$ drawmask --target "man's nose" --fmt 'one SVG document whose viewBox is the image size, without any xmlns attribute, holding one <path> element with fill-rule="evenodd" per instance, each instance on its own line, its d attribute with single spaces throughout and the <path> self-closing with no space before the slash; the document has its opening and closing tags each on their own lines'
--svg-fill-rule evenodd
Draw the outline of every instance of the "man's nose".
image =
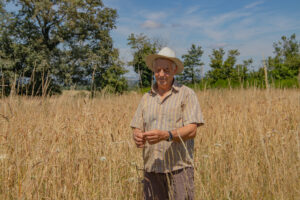
<svg viewBox="0 0 300 200">
<path fill-rule="evenodd" d="M 163 76 L 165 74 L 164 71 L 165 70 L 160 70 L 159 73 L 160 76 Z"/>
</svg>

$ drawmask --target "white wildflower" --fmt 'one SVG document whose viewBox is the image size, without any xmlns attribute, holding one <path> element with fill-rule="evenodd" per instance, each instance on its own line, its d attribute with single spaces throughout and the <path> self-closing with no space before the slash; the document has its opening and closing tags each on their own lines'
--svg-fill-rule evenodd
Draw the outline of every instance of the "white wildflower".
<svg viewBox="0 0 300 200">
<path fill-rule="evenodd" d="M 7 158 L 7 154 L 0 154 L 0 161 L 6 159 Z"/>
<path fill-rule="evenodd" d="M 106 157 L 105 156 L 101 156 L 103 157 L 100 157 L 100 161 L 106 161 Z"/>
<path fill-rule="evenodd" d="M 128 180 L 128 182 L 134 182 L 135 180 L 135 178 L 134 177 L 130 177 Z"/>
</svg>

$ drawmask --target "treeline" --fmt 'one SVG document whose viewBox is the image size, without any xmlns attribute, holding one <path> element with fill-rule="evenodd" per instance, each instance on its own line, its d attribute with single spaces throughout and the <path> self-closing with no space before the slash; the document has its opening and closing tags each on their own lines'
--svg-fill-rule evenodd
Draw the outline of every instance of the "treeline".
<svg viewBox="0 0 300 200">
<path fill-rule="evenodd" d="M 288 88 L 299 87 L 300 51 L 300 44 L 294 33 L 290 37 L 282 36 L 281 40 L 273 44 L 275 57 L 269 57 L 262 61 L 261 67 L 256 70 L 254 70 L 252 57 L 237 64 L 238 57 L 241 53 L 236 49 L 232 49 L 225 52 L 224 48 L 215 49 L 214 48 L 209 56 L 210 60 L 210 70 L 204 74 L 204 63 L 202 60 L 203 51 L 202 47 L 194 44 L 188 49 L 187 54 L 182 55 L 182 60 L 185 67 L 183 72 L 175 78 L 180 82 L 201 88 L 210 88 L 259 87 L 261 88 L 270 87 Z M 142 34 L 138 35 L 131 34 L 128 40 L 130 45 L 134 52 L 134 56 L 133 61 L 129 63 L 134 67 L 135 72 L 138 73 L 140 82 L 139 83 L 139 88 L 150 87 L 154 77 L 151 72 L 147 67 L 144 61 L 144 57 L 149 54 L 157 51 L 162 45 L 157 41 L 152 41 L 146 36 Z"/>
<path fill-rule="evenodd" d="M 131 34 L 128 38 L 128 44 L 132 50 L 133 60 L 128 63 L 124 63 L 120 60 L 118 49 L 113 47 L 113 41 L 110 35 L 111 30 L 116 29 L 117 10 L 106 7 L 101 0 L 86 1 L 68 0 L 57 1 L 47 0 L 43 1 L 33 0 L 0 0 L 0 90 L 1 96 L 12 94 L 29 95 L 50 95 L 60 93 L 62 89 L 71 88 L 77 89 L 82 88 L 90 90 L 92 95 L 97 91 L 101 91 L 121 93 L 129 88 L 124 75 L 128 71 L 123 67 L 127 64 L 132 67 L 139 77 L 139 88 L 149 87 L 153 81 L 153 75 L 144 62 L 145 56 L 156 52 L 165 45 L 163 41 L 150 39 L 144 34 L 139 35 Z M 226 53 L 222 48 L 213 50 L 210 56 L 210 64 L 211 70 L 204 75 L 202 58 L 203 52 L 202 47 L 192 44 L 186 55 L 181 56 L 185 66 L 184 72 L 176 78 L 183 83 L 209 87 L 231 87 L 245 85 L 251 85 L 261 87 L 266 87 L 266 83 L 273 83 L 281 87 L 298 87 L 297 77 L 300 65 L 299 42 L 294 34 L 289 37 L 283 36 L 280 41 L 274 44 L 274 50 L 275 56 L 267 58 L 263 67 L 255 71 L 250 69 L 253 62 L 251 58 L 240 63 L 236 63 L 240 52 L 236 49 L 230 50 Z M 7 8 L 7 4 L 15 7 L 11 12 Z"/>
</svg>

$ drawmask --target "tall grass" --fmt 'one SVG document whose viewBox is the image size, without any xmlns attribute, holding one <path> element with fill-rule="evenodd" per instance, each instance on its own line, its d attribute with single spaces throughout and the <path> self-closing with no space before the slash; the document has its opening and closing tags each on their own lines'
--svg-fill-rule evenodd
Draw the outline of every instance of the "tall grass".
<svg viewBox="0 0 300 200">
<path fill-rule="evenodd" d="M 89 99 L 81 95 L 75 97 L 71 95 L 64 95 L 60 97 L 43 98 L 11 97 L 0 100 L 0 199 L 141 199 L 141 186 L 140 181 L 143 175 L 142 151 L 136 148 L 132 140 L 131 131 L 129 124 L 141 97 L 141 94 L 131 93 L 120 96 L 104 96 L 100 98 Z M 199 128 L 195 142 L 195 187 L 196 199 L 300 199 L 299 187 L 300 183 L 299 167 L 300 151 L 300 95 L 299 90 L 285 90 L 271 89 L 267 91 L 255 89 L 245 90 L 206 90 L 197 93 L 206 123 L 203 127 Z"/>
</svg>

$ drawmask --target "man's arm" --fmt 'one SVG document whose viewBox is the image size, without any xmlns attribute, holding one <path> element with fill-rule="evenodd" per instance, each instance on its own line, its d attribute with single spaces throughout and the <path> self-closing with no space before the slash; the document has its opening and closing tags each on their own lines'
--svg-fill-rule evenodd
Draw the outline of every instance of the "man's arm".
<svg viewBox="0 0 300 200">
<path fill-rule="evenodd" d="M 173 136 L 173 141 L 177 142 L 181 142 L 181 140 L 186 141 L 186 140 L 194 138 L 196 136 L 197 128 L 197 124 L 191 123 L 193 124 L 189 124 L 180 128 L 176 129 L 172 131 L 171 132 Z M 168 136 L 169 138 L 169 133 Z"/>
<path fill-rule="evenodd" d="M 177 142 L 181 142 L 181 140 L 185 141 L 189 139 L 194 138 L 196 135 L 197 128 L 197 124 L 192 123 L 177 129 L 171 131 L 171 132 L 173 136 L 173 141 Z M 150 130 L 152 131 L 145 132 L 143 135 L 145 139 L 146 140 L 150 143 L 148 144 L 155 144 L 161 141 L 166 140 L 169 138 L 169 134 L 168 131 L 154 130 Z"/>
</svg>

